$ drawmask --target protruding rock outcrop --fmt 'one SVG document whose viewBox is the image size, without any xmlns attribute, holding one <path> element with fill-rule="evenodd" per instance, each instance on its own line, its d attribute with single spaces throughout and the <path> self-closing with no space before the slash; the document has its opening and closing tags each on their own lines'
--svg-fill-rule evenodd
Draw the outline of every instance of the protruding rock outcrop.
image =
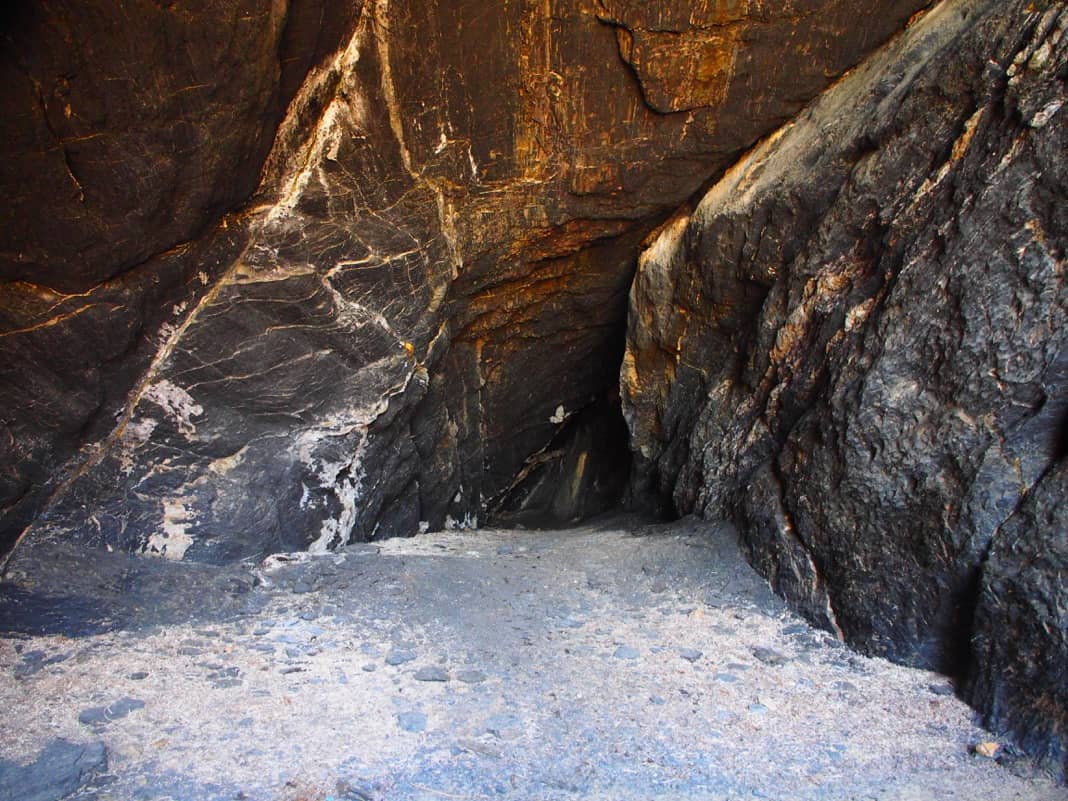
<svg viewBox="0 0 1068 801">
<path fill-rule="evenodd" d="M 1065 286 L 1066 201 L 1064 79 L 1068 65 L 1068 16 L 1062 3 L 944 2 L 731 168 L 694 209 L 669 221 L 643 254 L 632 296 L 629 338 L 622 379 L 624 405 L 639 463 L 637 492 L 649 491 L 675 512 L 733 516 L 741 523 L 753 563 L 794 603 L 865 651 L 959 674 L 973 672 L 972 698 L 996 727 L 1010 729 L 1063 765 L 1067 714 L 1064 694 L 1065 626 L 1063 485 L 1064 428 L 1068 413 L 1068 293 Z"/>
</svg>

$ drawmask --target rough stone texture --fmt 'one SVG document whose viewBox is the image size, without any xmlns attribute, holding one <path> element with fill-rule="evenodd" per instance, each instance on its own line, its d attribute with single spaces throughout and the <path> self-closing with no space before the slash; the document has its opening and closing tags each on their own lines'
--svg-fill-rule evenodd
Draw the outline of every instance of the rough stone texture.
<svg viewBox="0 0 1068 801">
<path fill-rule="evenodd" d="M 1062 782 L 1068 777 L 1068 584 L 1065 580 L 1068 570 L 1068 467 L 1063 460 L 1034 487 L 1018 511 L 1002 529 L 985 564 L 973 628 L 973 657 L 965 696 L 985 714 L 984 723 L 999 733 L 1007 734 L 1056 770 Z"/>
<path fill-rule="evenodd" d="M 105 2 L 9 2 L 0 13 L 0 81 L 4 92 L 0 122 L 0 462 L 0 548 L 5 551 L 52 491 L 88 454 L 69 462 L 83 443 L 97 441 L 115 426 L 113 416 L 183 312 L 242 250 L 245 224 L 232 213 L 254 190 L 284 111 L 309 71 L 351 33 L 356 8 L 313 0 L 165 4 L 139 0 L 120 4 Z"/>
<path fill-rule="evenodd" d="M 69 796 L 99 773 L 107 770 L 107 754 L 104 745 L 99 742 L 80 744 L 58 739 L 44 747 L 35 760 L 23 766 L 0 758 L 0 801 L 58 801 Z"/>
<path fill-rule="evenodd" d="M 868 653 L 953 672 L 977 670 L 973 701 L 1035 749 L 1063 761 L 1065 728 L 1063 610 L 1064 521 L 1058 509 L 1068 398 L 1068 298 L 1064 284 L 1066 120 L 1064 114 L 1068 16 L 1062 3 L 944 2 L 733 167 L 692 212 L 672 219 L 644 251 L 632 296 L 629 338 L 622 378 L 625 411 L 640 460 L 635 493 L 650 492 L 675 511 L 733 515 L 741 523 L 753 563 L 794 603 Z M 974 653 L 968 640 L 979 586 L 983 586 Z"/>
<path fill-rule="evenodd" d="M 636 245 L 657 221 L 761 135 L 781 124 L 844 69 L 901 27 L 922 0 L 881 0 L 860 27 L 840 0 L 771 9 L 739 2 L 730 16 L 730 66 L 723 62 L 722 4 L 666 5 L 662 21 L 622 4 L 575 0 L 486 4 L 480 0 L 366 0 L 341 11 L 337 4 L 248 2 L 219 10 L 206 1 L 198 5 L 54 3 L 16 9 L 4 41 L 5 129 L 4 216 L 2 409 L 4 548 L 44 506 L 32 540 L 54 538 L 209 562 L 473 521 L 488 512 L 566 518 L 590 511 L 537 487 L 617 483 L 625 464 L 583 449 L 595 432 L 619 423 L 596 411 L 614 377 Z M 662 41 L 673 34 L 687 42 L 672 67 Z"/>
</svg>

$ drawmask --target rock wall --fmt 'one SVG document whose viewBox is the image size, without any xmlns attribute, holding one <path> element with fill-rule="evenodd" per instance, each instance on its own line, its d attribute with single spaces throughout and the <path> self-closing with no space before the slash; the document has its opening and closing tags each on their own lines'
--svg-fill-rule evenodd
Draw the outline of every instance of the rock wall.
<svg viewBox="0 0 1068 801">
<path fill-rule="evenodd" d="M 1065 289 L 1066 187 L 1068 14 L 1062 3 L 953 0 L 941 4 L 745 156 L 692 208 L 670 219 L 644 249 L 632 293 L 628 346 L 621 379 L 624 407 L 638 461 L 633 495 L 648 495 L 673 512 L 733 516 L 741 523 L 753 563 L 797 606 L 866 652 L 969 677 L 966 690 L 992 726 L 1013 735 L 1063 771 L 1068 733 L 1065 564 L 1068 542 L 1063 509 L 1068 400 L 1068 294 Z"/>
<path fill-rule="evenodd" d="M 230 560 L 285 548 L 327 548 L 356 539 L 500 517 L 560 520 L 595 511 L 583 498 L 609 498 L 620 481 L 620 458 L 589 444 L 620 421 L 602 408 L 615 380 L 636 244 L 669 212 L 764 133 L 780 125 L 841 72 L 902 27 L 922 0 L 881 0 L 861 27 L 844 0 L 766 7 L 762 2 L 629 4 L 605 0 L 372 0 L 339 6 L 307 0 L 169 4 L 130 2 L 17 4 L 7 11 L 2 58 L 5 92 L 0 337 L 3 549 L 35 520 L 28 543 L 51 538 L 185 559 Z"/>
</svg>

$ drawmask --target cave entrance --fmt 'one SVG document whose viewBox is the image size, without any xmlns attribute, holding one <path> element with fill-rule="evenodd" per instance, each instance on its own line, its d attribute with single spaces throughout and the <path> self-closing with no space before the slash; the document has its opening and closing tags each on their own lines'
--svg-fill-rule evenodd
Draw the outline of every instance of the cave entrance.
<svg viewBox="0 0 1068 801">
<path fill-rule="evenodd" d="M 490 408 L 499 435 L 486 438 L 486 481 L 490 491 L 483 509 L 484 522 L 494 527 L 562 528 L 619 508 L 630 480 L 631 458 L 628 429 L 623 416 L 619 391 L 619 372 L 626 346 L 627 298 L 634 271 L 617 264 L 612 296 L 592 310 L 568 310 L 557 319 L 569 322 L 547 337 L 527 340 L 522 349 L 507 356 L 526 376 L 521 383 L 514 380 L 501 382 L 500 402 Z"/>
<path fill-rule="evenodd" d="M 508 490 L 487 505 L 487 523 L 493 526 L 540 528 L 560 528 L 620 508 L 630 478 L 631 456 L 628 444 L 628 430 L 622 414 L 618 387 L 607 387 L 586 406 L 561 422 L 560 429 L 543 449 L 529 456 Z"/>
</svg>

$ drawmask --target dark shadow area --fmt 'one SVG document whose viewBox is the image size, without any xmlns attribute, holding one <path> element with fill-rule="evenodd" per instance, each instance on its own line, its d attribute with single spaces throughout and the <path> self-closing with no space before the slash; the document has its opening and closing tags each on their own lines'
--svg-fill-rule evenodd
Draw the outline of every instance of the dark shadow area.
<svg viewBox="0 0 1068 801">
<path fill-rule="evenodd" d="M 256 612 L 262 599 L 251 592 L 259 580 L 243 565 L 216 566 L 95 550 L 90 551 L 54 544 L 36 544 L 20 555 L 33 575 L 21 576 L 17 559 L 0 587 L 0 633 L 35 635 L 61 634 L 68 637 L 89 636 L 115 630 L 140 629 L 183 622 L 231 619 Z"/>
<path fill-rule="evenodd" d="M 629 481 L 631 461 L 627 427 L 623 419 L 617 387 L 609 387 L 601 397 L 566 420 L 548 446 L 530 457 L 511 489 L 489 508 L 489 524 L 497 526 L 522 526 L 534 528 L 554 528 L 582 521 L 618 508 Z"/>
</svg>

